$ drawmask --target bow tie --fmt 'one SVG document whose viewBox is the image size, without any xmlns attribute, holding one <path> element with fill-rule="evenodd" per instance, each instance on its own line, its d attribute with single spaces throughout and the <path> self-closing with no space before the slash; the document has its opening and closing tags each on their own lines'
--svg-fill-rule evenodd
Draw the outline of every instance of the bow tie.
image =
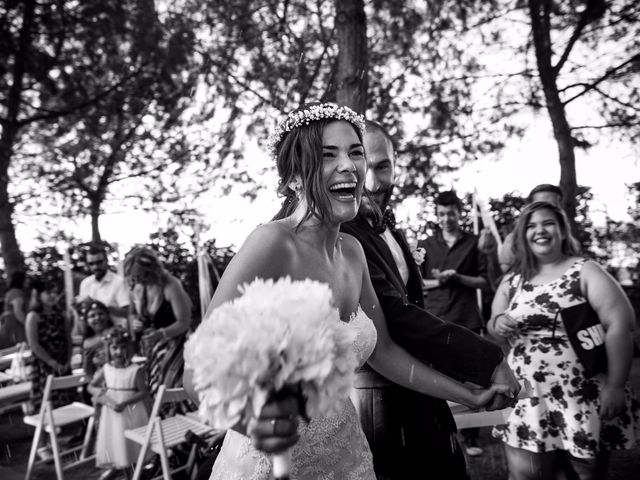
<svg viewBox="0 0 640 480">
<path fill-rule="evenodd" d="M 387 228 L 392 232 L 396 232 L 396 221 L 395 216 L 393 212 L 389 207 L 384 212 L 381 220 L 375 228 L 376 233 L 379 234 L 383 233 Z"/>
</svg>

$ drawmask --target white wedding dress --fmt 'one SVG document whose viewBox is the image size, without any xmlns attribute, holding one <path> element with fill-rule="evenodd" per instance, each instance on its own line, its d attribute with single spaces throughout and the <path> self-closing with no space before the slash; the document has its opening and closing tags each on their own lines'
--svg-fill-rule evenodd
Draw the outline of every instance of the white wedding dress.
<svg viewBox="0 0 640 480">
<path fill-rule="evenodd" d="M 291 480 L 375 480 L 371 453 L 365 436 L 362 431 L 356 411 L 351 401 L 345 397 L 341 411 L 335 416 L 313 419 L 309 424 L 301 423 L 299 428 L 300 438 L 298 442 L 292 449 Z M 271 461 L 269 457 L 253 448 L 249 438 L 230 429 L 226 435 L 223 445 L 214 465 L 210 480 L 266 480 L 271 478 Z M 377 339 L 375 326 L 360 307 L 347 325 L 356 331 L 353 347 L 361 365 L 366 361 L 372 352 Z"/>
</svg>

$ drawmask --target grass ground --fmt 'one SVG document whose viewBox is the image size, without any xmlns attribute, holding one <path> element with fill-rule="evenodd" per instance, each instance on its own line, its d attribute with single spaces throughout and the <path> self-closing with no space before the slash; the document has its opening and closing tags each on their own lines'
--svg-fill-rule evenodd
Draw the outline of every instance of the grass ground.
<svg viewBox="0 0 640 480">
<path fill-rule="evenodd" d="M 24 477 L 33 430 L 22 423 L 21 415 L 16 412 L 0 416 L 0 480 L 22 480 Z M 491 436 L 489 427 L 481 429 L 479 441 L 484 450 L 484 455 L 467 459 L 468 470 L 473 480 L 507 480 L 508 476 L 502 444 Z M 607 480 L 640 480 L 640 444 L 634 450 L 613 453 Z M 65 472 L 65 480 L 97 480 L 101 472 L 91 464 L 87 464 Z M 35 480 L 47 480 L 56 478 L 52 465 L 41 465 L 36 468 L 32 477 Z M 640 358 L 635 358 L 631 375 L 631 383 L 636 393 L 640 398 Z"/>
</svg>

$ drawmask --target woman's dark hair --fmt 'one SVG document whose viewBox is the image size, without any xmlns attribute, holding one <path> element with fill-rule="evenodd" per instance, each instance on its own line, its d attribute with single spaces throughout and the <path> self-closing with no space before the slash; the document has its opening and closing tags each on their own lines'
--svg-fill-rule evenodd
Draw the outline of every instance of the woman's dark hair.
<svg viewBox="0 0 640 480">
<path fill-rule="evenodd" d="M 45 279 L 37 278 L 31 281 L 31 295 L 29 303 L 28 311 L 33 311 L 39 313 L 43 312 L 43 306 L 40 297 L 41 293 L 49 291 L 61 291 L 63 287 L 60 283 L 52 279 Z"/>
<path fill-rule="evenodd" d="M 15 288 L 20 289 L 24 288 L 24 284 L 26 280 L 26 273 L 23 271 L 16 271 L 9 276 L 8 289 L 12 289 Z"/>
<path fill-rule="evenodd" d="M 576 247 L 577 243 L 571 232 L 571 226 L 568 217 L 560 207 L 545 201 L 538 201 L 527 205 L 521 213 L 514 230 L 513 253 L 514 251 L 515 261 L 510 270 L 516 274 L 520 274 L 523 280 L 528 280 L 532 278 L 538 270 L 538 263 L 536 258 L 530 248 L 526 237 L 527 227 L 530 221 L 531 216 L 536 212 L 542 210 L 548 210 L 552 212 L 558 222 L 563 237 L 561 245 L 561 250 L 564 255 L 571 256 L 579 255 L 579 251 Z"/>
<path fill-rule="evenodd" d="M 306 197 L 308 205 L 308 210 L 301 223 L 314 216 L 323 221 L 331 217 L 331 212 L 327 208 L 330 203 L 330 199 L 321 182 L 323 158 L 323 147 L 322 138 L 324 130 L 327 125 L 341 119 L 335 118 L 322 118 L 301 126 L 295 127 L 284 135 L 277 148 L 276 166 L 280 178 L 278 188 L 278 193 L 285 198 L 279 212 L 274 216 L 273 220 L 281 219 L 291 215 L 297 206 L 299 201 L 295 193 L 289 186 L 298 176 L 302 179 L 302 190 L 300 194 Z M 314 105 L 320 105 L 320 103 L 312 103 L 301 106 L 292 113 L 303 111 Z M 360 142 L 363 143 L 362 133 L 357 126 L 351 124 Z"/>
</svg>

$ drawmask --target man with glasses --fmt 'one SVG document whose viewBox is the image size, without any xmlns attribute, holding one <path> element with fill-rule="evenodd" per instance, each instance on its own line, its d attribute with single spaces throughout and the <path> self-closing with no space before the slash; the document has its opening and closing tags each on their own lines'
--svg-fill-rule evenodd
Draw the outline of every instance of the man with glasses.
<svg viewBox="0 0 640 480">
<path fill-rule="evenodd" d="M 81 281 L 77 302 L 82 302 L 94 300 L 100 301 L 108 307 L 113 323 L 117 325 L 127 326 L 127 317 L 129 306 L 129 292 L 122 277 L 109 269 L 107 255 L 105 249 L 99 246 L 91 246 L 88 251 L 86 257 L 86 262 L 92 274 Z"/>
</svg>

